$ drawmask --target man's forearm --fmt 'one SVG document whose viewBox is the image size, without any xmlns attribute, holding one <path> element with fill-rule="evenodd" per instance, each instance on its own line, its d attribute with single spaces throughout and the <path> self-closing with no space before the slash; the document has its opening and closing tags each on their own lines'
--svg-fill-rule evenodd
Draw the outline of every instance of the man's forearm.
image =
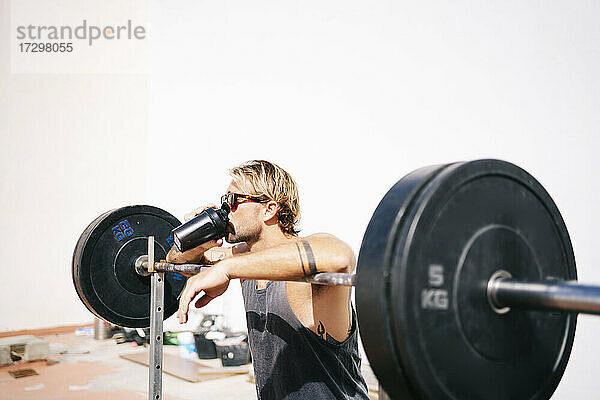
<svg viewBox="0 0 600 400">
<path fill-rule="evenodd" d="M 321 272 L 352 272 L 355 263 L 353 251 L 342 242 L 332 236 L 313 236 L 255 252 L 228 258 L 218 263 L 216 267 L 223 268 L 229 279 L 276 280 L 296 280 Z"/>
<path fill-rule="evenodd" d="M 226 248 L 220 247 L 222 243 L 222 239 L 218 241 L 212 241 L 199 246 L 182 253 L 173 245 L 166 257 L 167 262 L 177 263 L 186 263 L 211 264 L 224 258 L 229 257 L 235 252 L 236 248 Z M 234 246 L 239 248 L 239 245 Z"/>
<path fill-rule="evenodd" d="M 190 250 L 186 252 L 180 252 L 174 244 L 166 256 L 166 261 L 169 262 L 178 264 L 181 263 L 202 263 L 203 259 L 204 249 L 197 248 Z"/>
</svg>

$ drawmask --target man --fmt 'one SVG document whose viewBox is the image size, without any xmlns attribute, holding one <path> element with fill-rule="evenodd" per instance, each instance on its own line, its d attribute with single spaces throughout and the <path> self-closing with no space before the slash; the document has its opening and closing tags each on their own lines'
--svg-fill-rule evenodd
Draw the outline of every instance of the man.
<svg viewBox="0 0 600 400">
<path fill-rule="evenodd" d="M 352 273 L 355 267 L 355 256 L 350 247 L 332 235 L 322 233 L 300 238 L 295 227 L 300 215 L 296 184 L 289 174 L 277 165 L 264 161 L 254 160 L 229 170 L 232 180 L 222 200 L 228 202 L 231 208 L 230 221 L 225 240 L 236 245 L 230 249 L 219 248 L 222 241 L 214 241 L 184 253 L 177 252 L 174 246 L 168 256 L 168 261 L 209 263 L 217 258 L 213 267 L 190 278 L 181 296 L 178 317 L 181 323 L 186 322 L 190 303 L 199 293 L 203 293 L 194 304 L 200 308 L 225 292 L 231 279 L 240 279 L 246 312 L 250 347 L 255 371 L 256 386 L 259 399 L 368 399 L 367 388 L 360 371 L 360 358 L 358 353 L 356 319 L 350 300 L 351 288 L 338 286 L 329 287 L 296 281 L 307 276 L 321 272 L 337 272 Z"/>
</svg>

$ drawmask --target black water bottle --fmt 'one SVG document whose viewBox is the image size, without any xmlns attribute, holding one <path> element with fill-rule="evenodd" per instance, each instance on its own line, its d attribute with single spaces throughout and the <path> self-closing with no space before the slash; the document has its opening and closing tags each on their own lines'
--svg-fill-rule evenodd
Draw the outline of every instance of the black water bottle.
<svg viewBox="0 0 600 400">
<path fill-rule="evenodd" d="M 207 208 L 198 215 L 189 221 L 172 230 L 173 238 L 176 245 L 179 251 L 184 252 L 212 240 L 216 240 L 224 237 L 226 232 L 226 228 L 229 221 L 228 216 L 230 209 L 228 203 L 223 203 L 220 209 Z"/>
</svg>

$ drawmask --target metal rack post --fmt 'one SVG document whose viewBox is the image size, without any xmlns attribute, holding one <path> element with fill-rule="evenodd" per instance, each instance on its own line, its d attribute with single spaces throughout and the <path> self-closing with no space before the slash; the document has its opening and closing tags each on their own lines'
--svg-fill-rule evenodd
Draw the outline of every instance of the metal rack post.
<svg viewBox="0 0 600 400">
<path fill-rule="evenodd" d="M 151 290 L 150 313 L 150 345 L 148 365 L 149 365 L 149 389 L 148 400 L 161 400 L 162 396 L 162 372 L 163 350 L 163 323 L 164 301 L 164 273 L 154 271 L 151 275 Z M 152 267 L 154 264 L 154 236 L 148 237 L 148 261 Z"/>
</svg>

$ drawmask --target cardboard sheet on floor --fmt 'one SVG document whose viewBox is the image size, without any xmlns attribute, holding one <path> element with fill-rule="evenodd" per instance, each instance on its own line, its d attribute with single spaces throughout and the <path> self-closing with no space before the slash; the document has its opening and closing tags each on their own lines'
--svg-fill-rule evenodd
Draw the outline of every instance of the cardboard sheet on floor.
<svg viewBox="0 0 600 400">
<path fill-rule="evenodd" d="M 163 372 L 172 375 L 190 382 L 197 382 L 223 378 L 237 374 L 248 373 L 248 366 L 232 367 L 210 367 L 196 361 L 183 358 L 179 356 L 165 353 L 163 356 Z M 138 352 L 125 354 L 121 354 L 120 357 L 143 365 L 148 366 L 148 351 Z"/>
</svg>

